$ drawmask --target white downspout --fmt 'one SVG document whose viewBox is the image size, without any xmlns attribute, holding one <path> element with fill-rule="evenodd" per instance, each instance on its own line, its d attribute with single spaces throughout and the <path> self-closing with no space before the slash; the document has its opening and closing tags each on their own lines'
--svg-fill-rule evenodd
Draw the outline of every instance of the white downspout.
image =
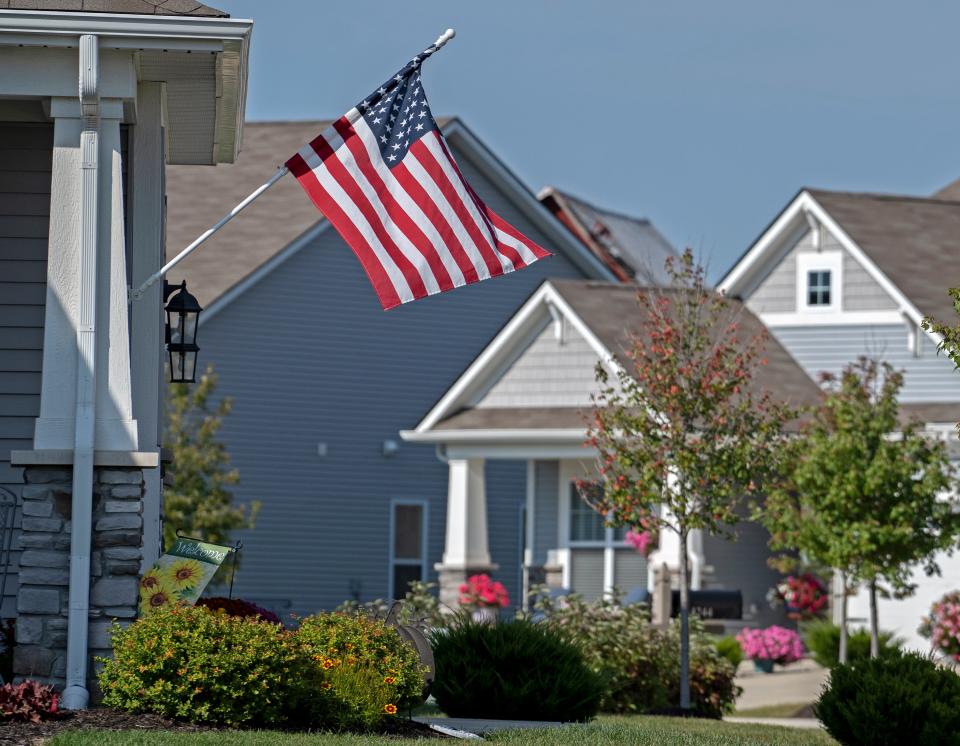
<svg viewBox="0 0 960 746">
<path fill-rule="evenodd" d="M 99 110 L 98 78 L 99 74 L 98 39 L 96 35 L 81 35 L 79 47 L 79 95 L 83 120 L 80 142 L 82 178 L 79 314 L 77 333 L 78 358 L 72 493 L 72 515 L 66 684 L 63 694 L 63 707 L 73 710 L 84 709 L 88 704 L 87 674 L 92 516 L 93 464 L 95 427 L 95 389 L 96 309 L 98 216 Z"/>
</svg>

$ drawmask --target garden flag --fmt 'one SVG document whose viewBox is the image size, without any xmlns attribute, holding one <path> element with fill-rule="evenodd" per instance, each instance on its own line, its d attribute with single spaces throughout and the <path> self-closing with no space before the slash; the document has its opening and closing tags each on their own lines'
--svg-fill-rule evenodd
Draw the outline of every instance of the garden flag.
<svg viewBox="0 0 960 746">
<path fill-rule="evenodd" d="M 178 537 L 172 548 L 168 550 L 140 580 L 140 615 L 144 616 L 158 609 L 167 608 L 181 602 L 194 604 L 233 548 Z"/>
<path fill-rule="evenodd" d="M 439 48 L 435 44 L 416 57 L 368 97 L 304 147 L 284 164 L 358 257 L 385 309 L 430 295 L 520 269 L 550 254 L 490 210 L 464 180 L 432 115 L 421 82 L 420 65 Z"/>
</svg>

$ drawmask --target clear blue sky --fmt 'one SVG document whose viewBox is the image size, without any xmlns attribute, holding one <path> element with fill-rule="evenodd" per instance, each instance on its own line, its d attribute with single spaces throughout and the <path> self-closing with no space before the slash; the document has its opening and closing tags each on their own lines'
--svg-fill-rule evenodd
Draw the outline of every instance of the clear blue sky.
<svg viewBox="0 0 960 746">
<path fill-rule="evenodd" d="M 424 67 L 424 82 L 436 116 L 458 115 L 534 190 L 553 184 L 605 207 L 650 218 L 677 247 L 690 245 L 707 257 L 713 278 L 723 273 L 801 186 L 926 195 L 960 175 L 960 4 L 948 2 L 715 2 L 584 2 L 533 0 L 436 0 L 323 2 L 304 0 L 210 0 L 211 4 L 255 21 L 247 113 L 251 121 L 338 117 L 450 25 L 458 37 Z"/>
</svg>

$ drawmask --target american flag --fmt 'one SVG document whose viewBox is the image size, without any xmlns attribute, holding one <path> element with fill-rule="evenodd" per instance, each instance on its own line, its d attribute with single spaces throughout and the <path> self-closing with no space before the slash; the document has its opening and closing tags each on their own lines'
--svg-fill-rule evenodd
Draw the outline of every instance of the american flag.
<svg viewBox="0 0 960 746">
<path fill-rule="evenodd" d="M 420 75 L 420 64 L 438 49 L 434 45 L 413 59 L 395 75 L 285 163 L 315 204 L 357 255 L 385 309 L 430 295 L 520 269 L 549 254 L 486 206 L 464 179 L 429 108 Z"/>
</svg>

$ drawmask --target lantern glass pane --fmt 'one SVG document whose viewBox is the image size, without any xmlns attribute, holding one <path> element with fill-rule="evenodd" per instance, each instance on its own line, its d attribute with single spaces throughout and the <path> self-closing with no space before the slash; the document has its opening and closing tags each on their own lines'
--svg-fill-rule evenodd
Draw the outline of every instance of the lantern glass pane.
<svg viewBox="0 0 960 746">
<path fill-rule="evenodd" d="M 194 349 L 193 351 L 187 351 L 183 353 L 183 367 L 184 381 L 193 382 L 195 381 L 195 371 L 197 359 L 197 353 Z"/>
<path fill-rule="evenodd" d="M 192 344 L 195 342 L 198 314 L 194 313 L 185 313 L 180 316 L 181 321 L 180 325 L 183 338 L 182 341 L 186 344 Z"/>
</svg>

